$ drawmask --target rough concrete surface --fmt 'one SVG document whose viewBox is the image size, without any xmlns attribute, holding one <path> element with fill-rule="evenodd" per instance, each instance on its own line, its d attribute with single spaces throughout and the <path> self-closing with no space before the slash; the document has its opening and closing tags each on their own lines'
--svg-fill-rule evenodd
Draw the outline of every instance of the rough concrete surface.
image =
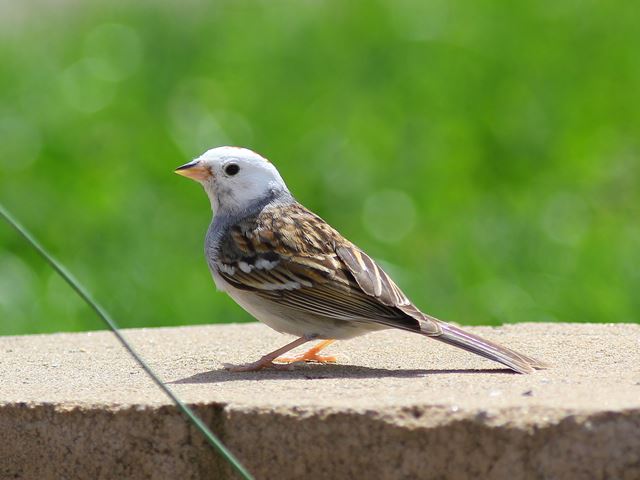
<svg viewBox="0 0 640 480">
<path fill-rule="evenodd" d="M 124 333 L 175 392 L 192 406 L 259 479 L 442 479 L 446 478 L 521 479 L 640 479 L 640 325 L 524 324 L 496 328 L 476 327 L 473 331 L 554 364 L 553 368 L 530 375 L 513 374 L 492 362 L 416 335 L 388 330 L 330 346 L 326 352 L 338 355 L 339 365 L 296 365 L 292 370 L 229 374 L 222 363 L 246 363 L 291 340 L 259 324 L 128 330 Z M 66 479 L 179 479 L 234 478 L 227 467 L 107 332 L 0 337 L 0 478 Z"/>
</svg>

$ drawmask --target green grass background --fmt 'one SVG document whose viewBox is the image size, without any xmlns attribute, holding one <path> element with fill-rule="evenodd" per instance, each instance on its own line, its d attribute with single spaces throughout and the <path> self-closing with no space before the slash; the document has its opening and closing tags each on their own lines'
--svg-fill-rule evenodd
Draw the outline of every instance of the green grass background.
<svg viewBox="0 0 640 480">
<path fill-rule="evenodd" d="M 496 324 L 521 321 L 636 322 L 640 317 L 640 45 L 639 10 L 633 2 L 561 1 L 272 1 L 196 2 L 4 2 L 0 8 L 0 199 L 82 280 L 125 327 L 247 321 L 251 319 L 227 297 L 215 291 L 203 257 L 203 237 L 212 213 L 200 186 L 173 174 L 171 170 L 213 146 L 228 144 L 251 147 L 274 161 L 297 198 L 378 259 L 417 304 L 436 316 L 466 324 Z M 0 334 L 14 334 L 100 328 L 97 319 L 10 229 L 0 223 Z"/>
</svg>

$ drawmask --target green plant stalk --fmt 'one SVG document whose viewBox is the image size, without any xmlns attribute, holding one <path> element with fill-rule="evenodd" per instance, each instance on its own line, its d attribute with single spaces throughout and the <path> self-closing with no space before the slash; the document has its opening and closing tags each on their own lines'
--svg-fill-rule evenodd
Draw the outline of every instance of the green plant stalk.
<svg viewBox="0 0 640 480">
<path fill-rule="evenodd" d="M 59 262 L 55 260 L 23 226 L 11 216 L 7 210 L 0 203 L 0 216 L 23 237 L 70 286 L 94 311 L 113 333 L 121 344 L 155 383 L 175 404 L 178 408 L 188 419 L 204 436 L 208 442 L 224 459 L 230 463 L 240 476 L 246 480 L 253 480 L 253 477 L 239 461 L 224 445 L 220 440 L 195 413 L 192 409 L 179 399 L 170 388 L 165 385 L 147 363 L 134 349 L 120 332 L 118 326 L 105 309 L 96 302 L 85 288 Z"/>
</svg>

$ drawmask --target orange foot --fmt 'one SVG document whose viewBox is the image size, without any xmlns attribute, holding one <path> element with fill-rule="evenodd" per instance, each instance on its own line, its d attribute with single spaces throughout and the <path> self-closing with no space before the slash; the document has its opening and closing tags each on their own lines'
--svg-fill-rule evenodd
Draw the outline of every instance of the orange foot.
<svg viewBox="0 0 640 480">
<path fill-rule="evenodd" d="M 277 357 L 274 361 L 286 364 L 298 362 L 328 363 L 336 363 L 337 361 L 336 356 L 331 356 L 319 355 L 318 352 L 333 343 L 336 340 L 330 339 L 323 341 L 306 352 L 301 354 L 290 357 Z"/>
</svg>

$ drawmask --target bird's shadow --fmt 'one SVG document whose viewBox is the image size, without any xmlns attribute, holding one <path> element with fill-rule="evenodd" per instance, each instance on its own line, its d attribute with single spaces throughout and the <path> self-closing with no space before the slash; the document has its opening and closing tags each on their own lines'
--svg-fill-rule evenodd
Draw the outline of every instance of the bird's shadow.
<svg viewBox="0 0 640 480">
<path fill-rule="evenodd" d="M 463 374 L 517 374 L 509 369 L 393 369 L 375 368 L 353 365 L 301 364 L 303 365 L 292 365 L 290 369 L 272 369 L 250 372 L 231 372 L 224 368 L 198 373 L 191 376 L 169 382 L 169 384 L 202 384 L 254 380 L 315 380 L 347 378 L 352 379 L 383 378 L 412 378 L 427 377 L 432 375 Z"/>
</svg>

